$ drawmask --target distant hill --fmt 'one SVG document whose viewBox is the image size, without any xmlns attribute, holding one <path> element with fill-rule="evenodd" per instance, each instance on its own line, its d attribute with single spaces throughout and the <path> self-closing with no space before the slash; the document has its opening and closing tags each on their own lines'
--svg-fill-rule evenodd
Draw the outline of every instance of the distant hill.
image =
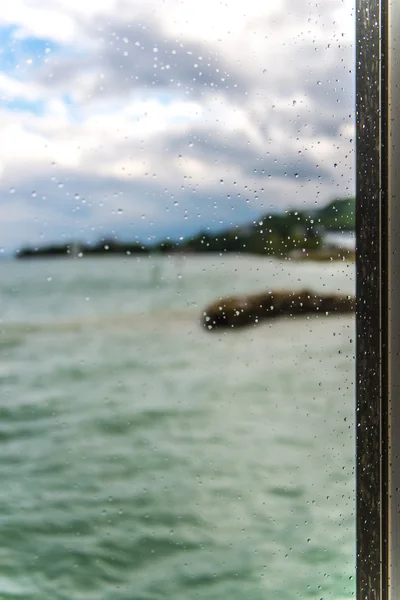
<svg viewBox="0 0 400 600">
<path fill-rule="evenodd" d="M 356 205 L 355 198 L 340 198 L 332 201 L 327 205 L 316 211 L 316 215 L 325 229 L 330 230 L 355 231 L 355 217 Z"/>
<path fill-rule="evenodd" d="M 178 252 L 189 253 L 245 253 L 282 256 L 294 251 L 308 252 L 320 250 L 323 245 L 324 231 L 355 231 L 355 198 L 341 198 L 332 201 L 320 209 L 297 211 L 293 210 L 265 215 L 256 221 L 217 232 L 213 232 L 208 229 L 188 238 L 179 241 L 168 239 L 152 244 L 141 244 L 137 242 L 124 243 L 112 238 L 108 239 L 102 238 L 96 245 L 92 246 L 79 242 L 41 247 L 23 247 L 16 253 L 17 259 L 65 256 L 75 257 L 118 254 L 126 255 L 149 254 L 155 253 L 168 254 Z"/>
</svg>

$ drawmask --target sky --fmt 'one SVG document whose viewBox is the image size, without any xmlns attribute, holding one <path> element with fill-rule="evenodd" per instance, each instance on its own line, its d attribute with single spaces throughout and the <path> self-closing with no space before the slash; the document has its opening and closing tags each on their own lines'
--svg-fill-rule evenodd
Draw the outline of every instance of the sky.
<svg viewBox="0 0 400 600">
<path fill-rule="evenodd" d="M 22 246 L 76 240 L 91 242 L 112 234 L 119 239 L 157 240 L 164 237 L 184 237 L 209 227 L 212 231 L 251 221 L 266 212 L 315 208 L 334 198 L 354 195 L 354 105 L 355 101 L 354 56 L 355 17 L 352 0 L 276 0 L 272 2 L 225 0 L 11 0 L 0 12 L 0 249 L 7 254 Z"/>
</svg>

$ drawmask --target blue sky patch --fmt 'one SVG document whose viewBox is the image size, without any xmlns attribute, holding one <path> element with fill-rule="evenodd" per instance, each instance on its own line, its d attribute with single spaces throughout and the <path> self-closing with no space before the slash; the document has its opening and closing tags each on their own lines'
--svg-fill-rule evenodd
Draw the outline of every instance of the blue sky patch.
<svg viewBox="0 0 400 600">
<path fill-rule="evenodd" d="M 34 101 L 30 101 L 25 99 L 15 99 L 7 101 L 7 100 L 0 101 L 0 106 L 4 107 L 11 111 L 16 111 L 29 112 L 36 115 L 43 115 L 45 112 L 45 102 L 41 100 Z"/>
<path fill-rule="evenodd" d="M 0 70 L 4 72 L 9 73 L 20 67 L 25 66 L 29 60 L 32 60 L 34 65 L 42 64 L 46 57 L 62 50 L 62 47 L 54 42 L 49 40 L 34 38 L 18 38 L 16 34 L 19 29 L 15 26 L 2 26 L 0 29 Z"/>
</svg>

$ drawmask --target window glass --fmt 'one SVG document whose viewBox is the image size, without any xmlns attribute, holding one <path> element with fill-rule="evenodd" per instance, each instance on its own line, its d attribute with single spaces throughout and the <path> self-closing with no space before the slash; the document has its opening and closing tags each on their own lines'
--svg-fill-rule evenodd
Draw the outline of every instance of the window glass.
<svg viewBox="0 0 400 600">
<path fill-rule="evenodd" d="M 350 0 L 247 2 L 132 0 L 121 1 L 18 0 L 0 14 L 0 174 L 0 416 L 0 598 L 118 600 L 172 598 L 178 600 L 333 598 L 339 600 L 354 597 L 355 543 L 354 488 L 354 286 L 355 282 L 354 117 L 354 11 Z"/>
</svg>

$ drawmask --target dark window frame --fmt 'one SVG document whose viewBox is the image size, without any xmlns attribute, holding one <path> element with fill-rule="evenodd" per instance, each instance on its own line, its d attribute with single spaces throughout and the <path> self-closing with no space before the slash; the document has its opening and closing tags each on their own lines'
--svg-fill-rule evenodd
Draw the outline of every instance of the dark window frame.
<svg viewBox="0 0 400 600">
<path fill-rule="evenodd" d="M 400 387 L 400 366 L 397 358 L 400 354 L 400 196 L 400 133 L 395 129 L 400 127 L 400 42 L 396 38 L 396 32 L 400 31 L 400 8 L 395 0 L 357 0 L 356 84 L 357 184 L 356 234 L 357 238 L 356 277 L 357 314 L 356 319 L 357 342 L 356 351 L 356 403 L 357 475 L 356 479 L 357 539 L 357 600 L 395 600 L 400 597 L 400 437 L 395 434 L 400 430 L 400 409 L 397 391 Z"/>
</svg>

